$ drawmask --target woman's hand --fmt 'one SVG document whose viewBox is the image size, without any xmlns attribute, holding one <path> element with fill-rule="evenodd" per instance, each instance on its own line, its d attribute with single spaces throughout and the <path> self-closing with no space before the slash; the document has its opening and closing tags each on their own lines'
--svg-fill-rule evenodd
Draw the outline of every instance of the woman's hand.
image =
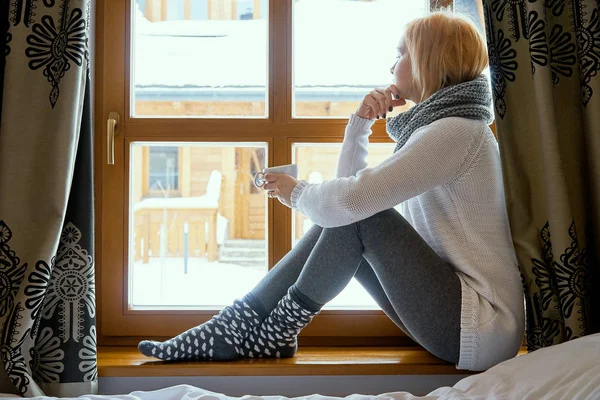
<svg viewBox="0 0 600 400">
<path fill-rule="evenodd" d="M 398 88 L 394 85 L 391 85 L 384 89 L 378 87 L 364 97 L 355 113 L 359 117 L 372 120 L 382 118 L 386 118 L 386 113 L 392 111 L 394 107 L 405 105 L 406 103 L 405 99 L 401 98 Z"/>
<path fill-rule="evenodd" d="M 264 176 L 265 183 L 263 188 L 271 198 L 277 198 L 283 204 L 292 209 L 291 200 L 291 194 L 298 181 L 290 175 L 284 174 L 267 173 Z"/>
</svg>

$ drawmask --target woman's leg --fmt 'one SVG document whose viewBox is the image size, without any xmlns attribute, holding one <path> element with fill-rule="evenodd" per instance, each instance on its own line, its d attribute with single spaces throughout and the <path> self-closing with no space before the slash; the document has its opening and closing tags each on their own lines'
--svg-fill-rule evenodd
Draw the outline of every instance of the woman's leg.
<svg viewBox="0 0 600 400">
<path fill-rule="evenodd" d="M 278 301 L 287 294 L 288 289 L 296 282 L 323 229 L 323 228 L 314 224 L 291 251 L 287 253 L 263 279 L 259 282 L 255 288 L 244 297 L 244 301 L 252 307 L 259 315 L 262 320 L 274 309 Z M 386 315 L 407 335 L 414 340 L 411 334 L 398 316 L 370 264 L 363 258 L 354 276 L 357 280 L 373 298 Z"/>
<path fill-rule="evenodd" d="M 301 239 L 265 276 L 243 299 L 255 310 L 262 320 L 274 309 L 278 302 L 287 292 L 290 286 L 295 283 L 303 268 L 323 229 L 319 226 L 313 225 Z"/>
<path fill-rule="evenodd" d="M 436 356 L 450 362 L 458 363 L 460 344 L 461 283 L 450 265 L 439 257 L 399 213 L 391 209 L 351 225 L 323 230 L 296 283 L 269 316 L 258 328 L 259 333 L 282 329 L 279 340 L 274 343 L 283 356 L 288 356 L 295 351 L 295 336 L 325 304 L 339 294 L 355 274 L 364 257 L 371 266 L 393 308 L 407 329 L 418 342 Z M 251 334 L 244 345 L 253 349 L 255 355 L 265 355 L 255 349 L 263 349 Z"/>
<path fill-rule="evenodd" d="M 314 224 L 290 252 L 281 259 L 244 299 L 259 315 L 263 319 L 274 309 L 280 299 L 287 294 L 288 289 L 296 282 L 323 229 L 323 228 Z M 394 323 L 408 335 L 411 336 L 395 311 L 370 264 L 363 258 L 354 277 L 359 282 Z"/>
<path fill-rule="evenodd" d="M 375 301 L 382 310 L 392 321 L 397 326 L 409 337 L 413 340 L 416 341 L 412 335 L 408 330 L 394 308 L 387 294 L 383 288 L 382 285 L 370 264 L 363 256 L 363 258 L 358 268 L 354 277 L 363 287 Z"/>
<path fill-rule="evenodd" d="M 142 341 L 138 346 L 139 351 L 145 355 L 165 360 L 187 360 L 191 359 L 212 360 L 235 360 L 241 355 L 240 347 L 248 334 L 266 317 L 297 279 L 312 249 L 320 236 L 322 228 L 314 225 L 304 236 L 290 252 L 258 283 L 256 287 L 241 300 L 235 300 L 232 306 L 225 307 L 219 314 L 207 322 L 192 328 L 164 342 L 148 341 Z"/>
</svg>

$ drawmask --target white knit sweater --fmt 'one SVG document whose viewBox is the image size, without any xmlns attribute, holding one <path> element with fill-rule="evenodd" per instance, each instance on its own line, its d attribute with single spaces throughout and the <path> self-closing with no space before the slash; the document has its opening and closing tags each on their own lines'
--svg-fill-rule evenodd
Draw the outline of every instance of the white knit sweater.
<svg viewBox="0 0 600 400">
<path fill-rule="evenodd" d="M 484 122 L 454 117 L 440 119 L 415 131 L 404 147 L 374 168 L 367 168 L 368 139 L 373 121 L 352 115 L 347 126 L 338 165 L 337 178 L 320 184 L 298 183 L 292 193 L 292 206 L 321 227 L 338 227 L 362 220 L 382 211 L 401 205 L 401 213 L 439 256 L 453 265 L 461 283 L 462 294 L 461 319 L 461 347 L 458 368 L 478 371 L 486 369 L 517 354 L 522 342 L 525 320 L 522 287 L 507 217 L 498 147 L 491 131 Z"/>
</svg>

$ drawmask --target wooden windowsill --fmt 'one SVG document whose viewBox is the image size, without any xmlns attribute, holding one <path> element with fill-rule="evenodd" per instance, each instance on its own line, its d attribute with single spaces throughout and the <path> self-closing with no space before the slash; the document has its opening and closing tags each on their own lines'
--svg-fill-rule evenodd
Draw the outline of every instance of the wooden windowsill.
<svg viewBox="0 0 600 400">
<path fill-rule="evenodd" d="M 320 375 L 419 375 L 474 374 L 470 371 L 457 370 L 454 365 L 445 362 L 435 357 L 420 347 L 304 347 L 299 350 L 296 357 L 287 359 L 266 359 L 242 360 L 231 362 L 163 362 L 143 356 L 134 347 L 99 347 L 98 352 L 99 377 L 144 377 L 167 376 L 297 376 Z"/>
</svg>

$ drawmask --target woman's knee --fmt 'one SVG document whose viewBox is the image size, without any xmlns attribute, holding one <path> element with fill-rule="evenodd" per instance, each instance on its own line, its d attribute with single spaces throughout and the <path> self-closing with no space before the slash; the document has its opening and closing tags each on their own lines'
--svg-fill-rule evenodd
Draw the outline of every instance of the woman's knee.
<svg viewBox="0 0 600 400">
<path fill-rule="evenodd" d="M 321 233 L 323 229 L 322 227 L 315 224 L 313 224 L 304 235 L 305 236 L 314 236 L 318 237 Z"/>
<path fill-rule="evenodd" d="M 391 209 L 384 210 L 377 213 L 370 217 L 369 217 L 362 221 L 358 221 L 360 222 L 372 220 L 382 220 L 380 219 L 387 220 L 392 219 L 403 218 L 399 212 L 395 209 L 393 208 L 389 208 Z"/>
<path fill-rule="evenodd" d="M 347 233 L 356 234 L 357 232 L 358 227 L 357 226 L 358 222 L 357 222 L 337 227 L 329 228 L 322 228 L 324 233 L 325 232 L 326 232 L 330 234 L 332 233 L 343 234 Z"/>
<path fill-rule="evenodd" d="M 360 229 L 367 227 L 374 227 L 377 229 L 384 229 L 391 226 L 396 227 L 400 225 L 409 225 L 405 218 L 395 209 L 391 208 L 380 212 L 372 216 L 360 221 L 356 223 Z"/>
</svg>

